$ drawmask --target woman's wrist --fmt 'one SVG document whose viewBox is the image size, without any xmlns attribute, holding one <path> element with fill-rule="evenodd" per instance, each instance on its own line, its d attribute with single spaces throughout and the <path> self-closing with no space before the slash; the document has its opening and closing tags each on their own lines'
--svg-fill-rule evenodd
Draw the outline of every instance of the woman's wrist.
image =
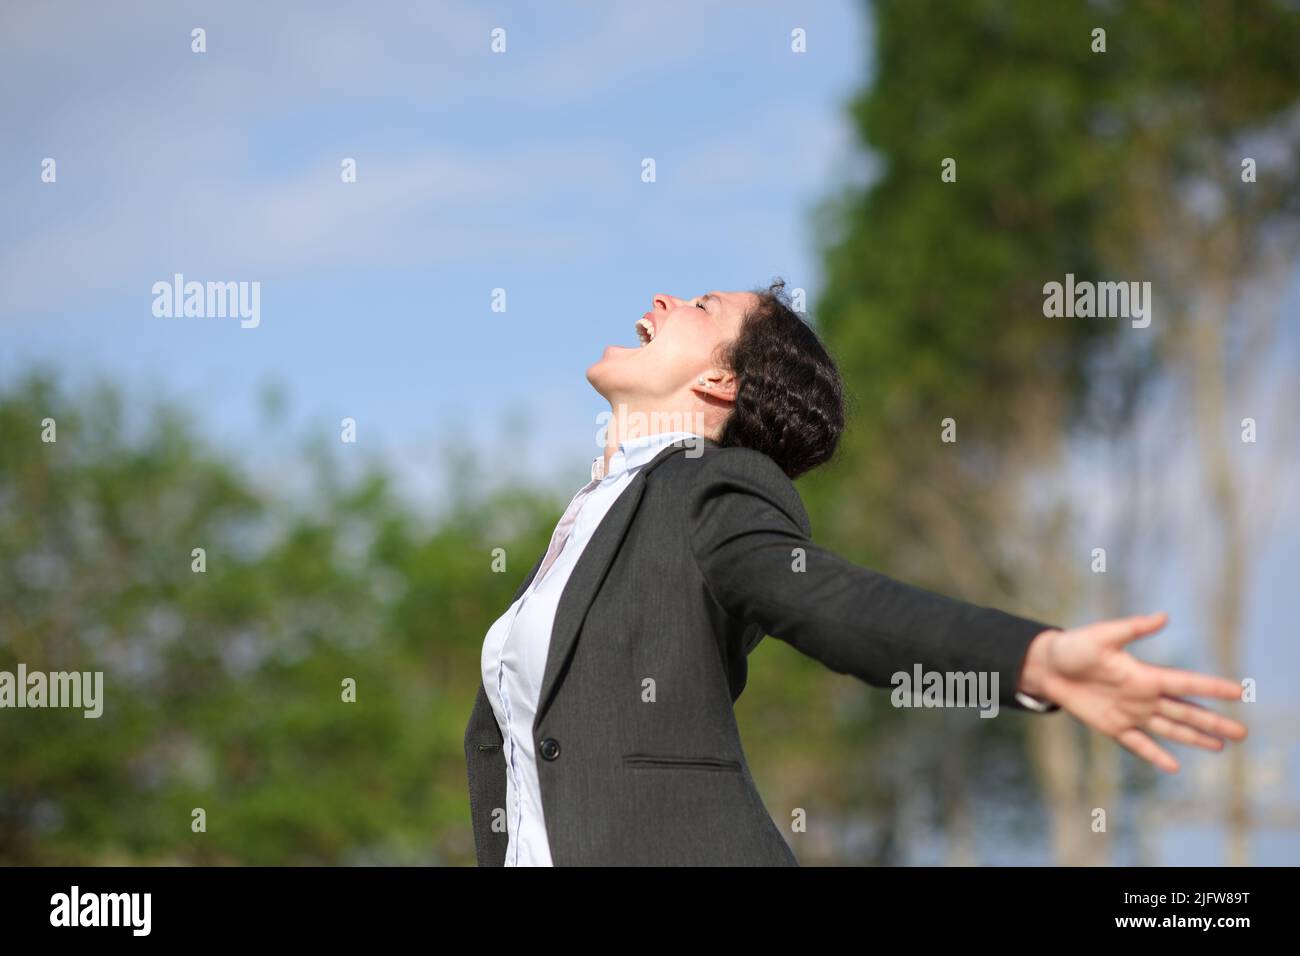
<svg viewBox="0 0 1300 956">
<path fill-rule="evenodd" d="M 1050 646 L 1056 635 L 1063 633 L 1058 629 L 1053 628 L 1044 631 L 1035 637 L 1029 644 L 1022 667 L 1017 690 L 1040 700 L 1052 700 L 1052 688 L 1050 660 Z"/>
</svg>

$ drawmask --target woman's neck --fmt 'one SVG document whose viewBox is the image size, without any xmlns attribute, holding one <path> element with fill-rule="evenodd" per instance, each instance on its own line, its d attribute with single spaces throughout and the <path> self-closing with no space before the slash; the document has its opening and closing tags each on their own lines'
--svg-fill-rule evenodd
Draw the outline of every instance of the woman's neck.
<svg viewBox="0 0 1300 956">
<path fill-rule="evenodd" d="M 604 465 L 607 473 L 610 460 L 618 448 L 620 442 L 628 439 L 679 431 L 707 435 L 703 412 L 657 409 L 651 410 L 639 408 L 622 403 L 611 403 L 611 412 L 605 435 Z"/>
</svg>

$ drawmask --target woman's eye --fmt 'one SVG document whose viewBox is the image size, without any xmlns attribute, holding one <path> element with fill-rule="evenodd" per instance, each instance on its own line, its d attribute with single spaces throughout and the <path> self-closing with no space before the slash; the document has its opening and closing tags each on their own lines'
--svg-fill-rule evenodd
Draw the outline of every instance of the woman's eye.
<svg viewBox="0 0 1300 956">
<path fill-rule="evenodd" d="M 697 308 L 707 311 L 707 310 L 702 302 L 697 302 Z"/>
</svg>

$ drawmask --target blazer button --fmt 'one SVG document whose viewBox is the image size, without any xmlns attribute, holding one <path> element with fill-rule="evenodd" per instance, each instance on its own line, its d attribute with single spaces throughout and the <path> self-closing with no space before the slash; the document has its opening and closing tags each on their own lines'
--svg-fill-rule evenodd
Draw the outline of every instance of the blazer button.
<svg viewBox="0 0 1300 956">
<path fill-rule="evenodd" d="M 548 737 L 541 740 L 541 754 L 545 760 L 554 760 L 558 757 L 560 750 L 559 744 L 556 739 Z"/>
</svg>

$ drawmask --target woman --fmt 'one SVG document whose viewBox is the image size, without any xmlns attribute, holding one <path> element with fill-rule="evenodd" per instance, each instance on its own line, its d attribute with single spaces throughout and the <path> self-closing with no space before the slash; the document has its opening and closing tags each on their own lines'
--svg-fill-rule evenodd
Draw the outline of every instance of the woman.
<svg viewBox="0 0 1300 956">
<path fill-rule="evenodd" d="M 609 346 L 586 376 L 611 407 L 603 458 L 593 460 L 591 481 L 572 499 L 551 541 L 482 645 L 482 683 L 464 736 L 473 826 L 479 865 L 798 865 L 753 784 L 731 708 L 746 684 L 746 656 L 764 635 L 775 636 L 831 668 L 878 687 L 894 686 L 898 675 L 937 675 L 943 688 L 991 688 L 991 703 L 1022 712 L 1064 711 L 1169 773 L 1179 765 L 1149 734 L 1213 750 L 1247 735 L 1244 725 L 1182 699 L 1191 695 L 1239 700 L 1240 687 L 1231 680 L 1144 664 L 1129 654 L 1125 645 L 1164 626 L 1165 614 L 1142 616 L 1064 629 L 916 589 L 850 562 L 815 544 L 793 479 L 832 457 L 843 427 L 842 386 L 835 365 L 810 327 L 788 308 L 780 280 L 763 291 L 711 293 L 687 300 L 659 294 L 637 325 L 639 347 Z"/>
</svg>

